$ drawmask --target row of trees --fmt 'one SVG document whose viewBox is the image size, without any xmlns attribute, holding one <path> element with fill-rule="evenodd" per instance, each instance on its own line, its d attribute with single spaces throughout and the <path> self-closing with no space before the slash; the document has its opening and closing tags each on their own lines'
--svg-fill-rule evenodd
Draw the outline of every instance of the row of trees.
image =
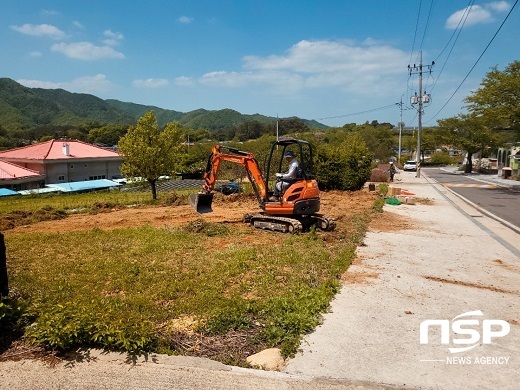
<svg viewBox="0 0 520 390">
<path fill-rule="evenodd" d="M 192 146 L 185 143 L 182 128 L 177 122 L 168 123 L 164 129 L 160 128 L 152 110 L 138 120 L 118 142 L 118 149 L 124 156 L 124 162 L 121 168 L 122 174 L 128 177 L 140 177 L 145 179 L 151 187 L 153 200 L 157 198 L 156 185 L 161 175 L 169 175 L 181 171 L 199 171 L 204 168 L 214 142 L 200 142 Z M 315 148 L 315 173 L 321 188 L 326 189 L 357 190 L 361 188 L 370 176 L 371 166 L 374 157 L 362 135 L 364 127 L 358 129 L 336 129 L 331 132 L 316 133 L 314 132 L 298 133 L 297 136 L 312 143 Z M 265 134 L 259 138 L 245 143 L 237 141 L 229 143 L 229 146 L 247 150 L 253 153 L 261 165 L 266 161 L 272 142 L 277 137 Z M 243 168 L 237 165 L 223 166 L 222 180 L 246 176 Z M 384 126 L 387 144 L 391 146 L 388 126 Z M 378 138 L 366 131 L 364 136 Z M 377 145 L 377 141 L 371 140 Z"/>
<path fill-rule="evenodd" d="M 467 172 L 472 168 L 471 157 L 473 153 L 494 148 L 502 144 L 520 139 L 520 62 L 511 63 L 503 72 L 495 68 L 487 74 L 479 89 L 466 98 L 468 113 L 438 121 L 438 127 L 425 129 L 422 138 L 423 149 L 435 149 L 440 145 L 450 145 L 455 148 L 465 150 L 468 154 Z M 321 186 L 326 189 L 360 189 L 370 176 L 371 164 L 376 159 L 385 161 L 391 158 L 396 138 L 391 124 L 374 121 L 363 125 L 347 124 L 340 128 L 333 128 L 322 131 L 311 131 L 306 125 L 295 120 L 278 122 L 278 134 L 298 133 L 298 137 L 311 142 L 317 150 L 315 165 L 316 174 Z M 121 172 L 126 175 L 144 177 L 152 186 L 153 197 L 156 197 L 155 184 L 159 176 L 180 170 L 195 170 L 203 168 L 213 142 L 208 144 L 198 143 L 195 147 L 181 146 L 188 133 L 175 122 L 160 130 L 153 112 L 148 112 L 118 141 L 119 149 L 126 156 Z M 248 141 L 247 150 L 253 152 L 261 162 L 266 156 L 277 129 L 272 126 L 253 121 L 237 126 L 229 135 L 237 142 Z M 192 135 L 192 139 L 209 135 L 204 132 Z"/>
<path fill-rule="evenodd" d="M 438 121 L 438 126 L 433 137 L 435 141 L 453 145 L 467 152 L 468 160 L 465 169 L 467 173 L 471 172 L 472 166 L 471 156 L 475 153 L 488 151 L 508 143 L 520 140 L 520 61 L 515 61 L 507 66 L 503 72 L 494 67 L 481 82 L 481 87 L 466 98 L 468 113 Z"/>
</svg>

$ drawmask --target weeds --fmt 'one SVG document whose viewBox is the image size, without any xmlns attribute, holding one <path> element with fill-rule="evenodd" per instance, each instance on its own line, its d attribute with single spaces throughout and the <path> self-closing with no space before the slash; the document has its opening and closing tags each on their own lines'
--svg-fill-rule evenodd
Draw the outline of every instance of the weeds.
<svg viewBox="0 0 520 390">
<path fill-rule="evenodd" d="M 38 210 L 28 212 L 24 211 L 16 210 L 9 213 L 0 215 L 0 230 L 3 231 L 11 229 L 17 226 L 22 226 L 42 221 L 57 220 L 65 218 L 68 214 L 64 211 L 55 209 L 49 206 L 45 206 Z"/>
<path fill-rule="evenodd" d="M 359 214 L 342 223 L 342 228 L 334 232 L 311 231 L 301 235 L 284 235 L 253 231 L 246 225 L 215 224 L 199 219 L 182 227 L 158 228 L 147 226 L 106 231 L 99 229 L 53 233 L 19 233 L 8 236 L 6 243 L 9 262 L 10 285 L 17 290 L 18 300 L 0 307 L 1 324 L 9 323 L 27 342 L 60 351 L 78 347 L 96 347 L 129 352 L 156 352 L 210 357 L 229 364 L 244 365 L 247 356 L 267 347 L 280 346 L 285 356 L 295 354 L 302 336 L 318 325 L 332 298 L 339 288 L 339 277 L 347 269 L 368 223 L 367 215 Z M 126 202 L 106 200 L 96 205 L 96 209 L 113 208 Z M 0 335 L 4 342 L 8 342 L 4 333 Z"/>
</svg>

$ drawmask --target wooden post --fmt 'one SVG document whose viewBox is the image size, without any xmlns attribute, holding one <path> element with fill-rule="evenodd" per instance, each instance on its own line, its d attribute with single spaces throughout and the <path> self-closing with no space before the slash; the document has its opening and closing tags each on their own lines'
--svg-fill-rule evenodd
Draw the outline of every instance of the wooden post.
<svg viewBox="0 0 520 390">
<path fill-rule="evenodd" d="M 0 232 L 0 297 L 7 297 L 9 293 L 8 284 L 7 270 L 6 255 L 6 248 L 4 239 L 4 235 Z"/>
</svg>

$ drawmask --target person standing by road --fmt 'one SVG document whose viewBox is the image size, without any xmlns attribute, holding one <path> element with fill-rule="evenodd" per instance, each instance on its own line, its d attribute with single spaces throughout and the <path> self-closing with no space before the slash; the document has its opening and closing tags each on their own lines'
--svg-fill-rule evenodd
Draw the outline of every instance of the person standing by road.
<svg viewBox="0 0 520 390">
<path fill-rule="evenodd" d="M 390 165 L 390 166 L 388 170 L 390 178 L 390 182 L 393 182 L 394 180 L 394 176 L 396 172 L 397 171 L 395 166 L 391 160 Z"/>
</svg>

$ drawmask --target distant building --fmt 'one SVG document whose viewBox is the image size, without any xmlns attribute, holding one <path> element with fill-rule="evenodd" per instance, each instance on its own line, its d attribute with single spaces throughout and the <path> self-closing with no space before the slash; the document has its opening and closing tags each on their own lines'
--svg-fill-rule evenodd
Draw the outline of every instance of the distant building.
<svg viewBox="0 0 520 390">
<path fill-rule="evenodd" d="M 37 173 L 44 178 L 45 184 L 50 184 L 91 180 L 108 179 L 121 179 L 120 169 L 123 159 L 117 152 L 75 140 L 51 140 L 24 147 L 0 152 L 0 161 L 7 162 Z"/>
<path fill-rule="evenodd" d="M 45 176 L 36 171 L 22 167 L 18 165 L 5 161 L 0 161 L 0 188 L 8 189 L 16 191 L 36 189 L 42 187 L 45 181 Z"/>
</svg>

